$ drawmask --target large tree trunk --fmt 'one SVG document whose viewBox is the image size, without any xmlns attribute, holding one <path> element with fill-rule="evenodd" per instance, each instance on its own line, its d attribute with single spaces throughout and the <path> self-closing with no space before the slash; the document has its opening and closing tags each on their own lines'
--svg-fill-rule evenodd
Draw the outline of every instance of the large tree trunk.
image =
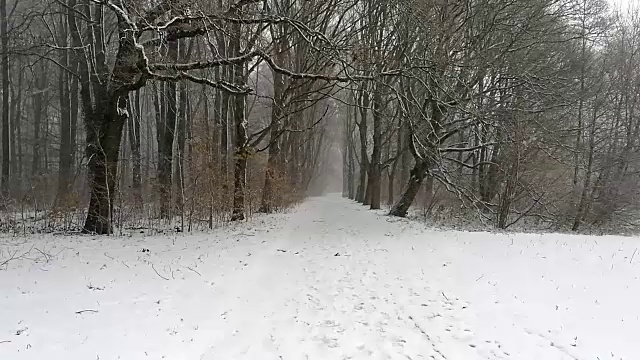
<svg viewBox="0 0 640 360">
<path fill-rule="evenodd" d="M 347 178 L 348 186 L 348 196 L 351 200 L 355 199 L 355 167 L 354 150 L 354 146 L 353 141 L 351 137 L 351 130 L 349 130 L 349 141 L 350 143 L 348 149 L 348 180 Z"/>
<path fill-rule="evenodd" d="M 127 96 L 112 97 L 102 102 L 103 106 L 99 106 L 95 114 L 94 118 L 86 118 L 85 122 L 87 137 L 88 172 L 90 191 L 90 202 L 88 212 L 83 231 L 87 233 L 104 234 L 112 234 L 113 205 L 116 191 L 118 159 L 123 128 L 127 115 L 126 108 Z"/>
<path fill-rule="evenodd" d="M 187 83 L 181 81 L 179 88 L 179 100 L 177 122 L 177 154 L 175 171 L 176 193 L 176 199 L 175 204 L 180 213 L 183 214 L 184 208 L 184 180 L 185 176 L 184 167 L 187 120 L 189 109 L 188 88 Z M 180 61 L 185 62 L 189 61 L 193 47 L 194 42 L 190 41 L 188 46 L 180 45 Z M 207 125 L 208 127 L 208 119 L 206 119 Z"/>
<path fill-rule="evenodd" d="M 187 85 L 184 83 L 180 83 L 180 92 L 177 127 L 177 151 L 175 175 L 176 189 L 176 207 L 182 214 L 184 207 L 184 200 L 183 196 L 184 192 L 184 151 L 186 139 L 185 133 L 186 131 L 188 99 L 187 96 Z"/>
<path fill-rule="evenodd" d="M 220 149 L 220 167 L 222 191 L 223 199 L 226 201 L 228 194 L 229 168 L 230 158 L 229 154 L 230 150 L 229 140 L 230 136 L 229 106 L 230 98 L 229 94 L 221 90 L 219 90 L 217 94 L 216 105 L 219 100 L 219 107 L 217 106 L 215 115 L 218 119 L 218 123 L 220 124 L 220 141 L 219 145 Z M 228 74 L 227 70 L 223 67 L 222 72 L 224 74 Z"/>
<path fill-rule="evenodd" d="M 140 126 L 142 111 L 141 112 L 140 90 L 137 90 L 134 95 L 134 101 L 130 103 L 129 109 L 131 109 L 127 122 L 128 124 L 129 141 L 132 155 L 132 183 L 134 206 L 138 208 L 142 208 L 143 202 L 142 196 L 141 175 L 141 141 Z"/>
<path fill-rule="evenodd" d="M 370 209 L 381 209 L 381 185 L 382 167 L 381 163 L 382 147 L 382 124 L 381 117 L 382 97 L 378 85 L 374 85 L 373 104 L 373 146 L 370 165 L 369 164 L 370 176 Z"/>
<path fill-rule="evenodd" d="M 394 202 L 394 192 L 395 172 L 395 166 L 394 166 L 393 170 L 389 172 L 388 176 L 387 193 L 387 205 L 392 206 Z"/>
<path fill-rule="evenodd" d="M 16 176 L 15 178 L 18 180 L 18 184 L 22 184 L 24 160 L 23 152 L 22 133 L 22 114 L 23 108 L 22 93 L 21 88 L 23 83 L 19 82 L 19 90 L 16 107 L 16 112 L 14 115 L 14 125 L 16 145 L 16 152 L 15 157 L 17 165 Z M 20 70 L 19 79 L 21 80 L 23 79 L 22 72 Z"/>
<path fill-rule="evenodd" d="M 408 148 L 410 145 L 410 128 L 408 120 L 401 121 L 399 132 L 400 132 L 399 137 L 401 138 L 402 146 L 401 148 L 402 154 L 400 158 L 400 164 L 399 173 L 400 177 L 399 182 L 403 187 L 408 181 L 411 164 L 411 154 Z"/>
<path fill-rule="evenodd" d="M 406 189 L 403 193 L 401 197 L 392 208 L 389 214 L 390 216 L 406 217 L 407 213 L 417 194 L 421 187 L 421 185 L 425 178 L 428 167 L 427 163 L 416 159 L 416 163 L 411 171 Z"/>
<path fill-rule="evenodd" d="M 226 210 L 226 204 L 228 204 L 230 163 L 232 159 L 230 156 L 231 146 L 231 136 L 233 132 L 232 125 L 230 121 L 230 113 L 232 107 L 230 103 L 231 97 L 229 93 L 221 89 L 217 89 L 215 100 L 215 115 L 220 126 L 220 169 L 221 177 L 220 181 L 223 206 Z M 227 29 L 222 28 L 217 34 L 217 49 L 211 49 L 218 52 L 220 57 L 224 58 L 228 56 L 228 44 L 225 38 Z M 222 66 L 220 69 L 220 79 L 224 81 L 233 81 L 233 66 Z M 219 0 L 217 5 L 221 8 L 224 7 L 224 0 Z"/>
<path fill-rule="evenodd" d="M 431 153 L 420 155 L 419 154 L 415 144 L 411 139 L 411 132 L 408 133 L 408 146 L 411 153 L 414 158 L 415 164 L 413 168 L 410 172 L 409 178 L 407 186 L 400 199 L 392 208 L 390 212 L 391 216 L 405 217 L 418 192 L 430 166 L 432 166 L 433 160 L 429 160 L 435 151 L 434 147 L 437 140 L 437 131 L 439 128 L 441 119 L 444 115 L 444 111 L 435 100 L 430 103 L 432 116 L 430 120 L 433 133 L 428 141 L 432 143 L 431 149 L 426 150 Z"/>
<path fill-rule="evenodd" d="M 368 206 L 371 204 L 371 192 L 373 184 L 372 185 L 373 178 L 372 173 L 371 166 L 369 165 L 366 172 L 367 176 L 366 178 L 365 195 L 364 199 L 362 203 L 363 205 Z"/>
<path fill-rule="evenodd" d="M 11 166 L 9 179 L 13 187 L 21 177 L 21 163 L 22 159 L 21 156 L 20 130 L 22 106 L 22 96 L 23 72 L 18 70 L 18 76 L 17 87 L 14 98 L 12 100 L 12 108 L 10 130 L 10 166 Z"/>
<path fill-rule="evenodd" d="M 42 122 L 43 118 L 47 116 L 46 104 L 46 96 L 48 83 L 47 68 L 44 60 L 40 60 L 40 71 L 36 78 L 36 87 L 37 85 L 36 93 L 33 97 L 34 115 L 34 135 L 32 153 L 32 176 L 38 176 L 41 172 L 41 141 L 42 143 L 41 134 Z"/>
<path fill-rule="evenodd" d="M 343 134 L 341 154 L 342 156 L 342 198 L 348 198 L 348 178 L 349 166 L 348 162 L 349 148 L 349 141 L 350 115 L 347 115 L 347 118 L 343 125 Z M 349 106 L 347 110 L 349 113 Z"/>
<path fill-rule="evenodd" d="M 274 101 L 273 103 L 270 128 L 270 138 L 268 159 L 265 171 L 265 179 L 259 212 L 269 213 L 273 212 L 275 204 L 274 182 L 279 170 L 278 158 L 279 159 L 281 150 L 279 138 L 281 129 L 281 118 L 284 112 L 283 107 L 283 96 L 284 86 L 283 77 L 280 73 L 273 71 L 273 77 Z"/>
<path fill-rule="evenodd" d="M 178 111 L 177 110 L 177 83 L 173 82 L 165 83 L 164 104 L 164 115 L 161 127 L 157 129 L 158 137 L 158 173 L 160 204 L 160 218 L 169 218 L 172 201 L 172 179 L 173 147 L 174 137 Z M 168 57 L 172 62 L 177 62 L 178 58 L 178 41 L 171 41 L 168 45 Z"/>
<path fill-rule="evenodd" d="M 70 184 L 73 158 L 71 134 L 71 101 L 70 76 L 65 68 L 60 68 L 59 73 L 58 85 L 60 109 L 60 143 L 59 156 L 58 187 L 56 201 L 59 205 L 63 205 L 68 194 Z M 68 50 L 61 50 L 61 64 L 66 68 L 70 65 Z M 66 31 L 64 40 L 66 41 Z"/>
<path fill-rule="evenodd" d="M 79 95 L 79 81 L 77 76 L 70 76 L 70 89 L 69 93 L 70 99 L 70 145 L 69 149 L 71 162 L 70 167 L 73 171 L 78 161 L 76 158 L 78 153 L 77 150 L 77 133 L 80 102 Z M 73 54 L 72 59 L 73 70 L 77 72 L 78 66 L 78 61 Z M 73 182 L 70 183 L 72 186 Z"/>
<path fill-rule="evenodd" d="M 588 195 L 591 189 L 591 185 L 593 174 L 593 169 L 595 146 L 596 124 L 597 112 L 597 108 L 593 110 L 593 114 L 590 126 L 589 141 L 589 145 L 587 157 L 587 162 L 584 176 L 584 180 L 580 198 L 578 204 L 575 214 L 572 226 L 572 231 L 577 231 L 579 228 L 584 218 L 589 206 Z"/>
<path fill-rule="evenodd" d="M 233 221 L 245 220 L 245 196 L 247 164 L 247 160 L 250 154 L 247 144 L 248 138 L 246 127 L 247 123 L 245 115 L 245 97 L 241 95 L 235 97 L 234 122 L 235 124 L 236 138 L 234 176 L 233 209 L 231 219 Z"/>
<path fill-rule="evenodd" d="M 0 21 L 1 55 L 0 63 L 2 82 L 2 172 L 0 181 L 1 185 L 0 198 L 4 198 L 8 197 L 9 191 L 10 162 L 9 141 L 9 86 L 10 82 L 9 75 L 8 30 L 7 5 L 6 0 L 0 0 Z"/>
<path fill-rule="evenodd" d="M 170 215 L 172 188 L 172 170 L 173 148 L 174 135 L 176 120 L 176 83 L 167 83 L 165 90 L 166 112 L 160 128 L 157 130 L 158 138 L 158 174 L 160 205 L 160 218 L 168 218 Z"/>
<path fill-rule="evenodd" d="M 247 161 L 250 154 L 248 146 L 247 120 L 245 113 L 246 99 L 244 95 L 235 95 L 234 102 L 233 114 L 235 129 L 235 155 L 234 178 L 232 221 L 245 220 L 245 192 L 247 177 Z M 234 24 L 232 32 L 233 36 L 231 51 L 233 56 L 238 56 L 240 53 L 240 24 Z M 245 84 L 245 63 L 233 65 L 234 84 Z"/>
<path fill-rule="evenodd" d="M 360 141 L 360 152 L 361 154 L 359 176 L 359 184 L 356 197 L 356 201 L 360 202 L 366 205 L 367 185 L 367 179 L 369 163 L 367 152 L 367 129 L 368 95 L 363 90 L 359 101 L 360 105 L 360 111 L 361 119 L 359 123 L 358 122 Z"/>
<path fill-rule="evenodd" d="M 83 232 L 87 233 L 106 234 L 112 233 L 113 204 L 116 192 L 118 161 L 123 128 L 127 117 L 127 103 L 129 92 L 141 87 L 144 83 L 132 69 L 144 59 L 144 55 L 140 48 L 136 46 L 135 33 L 124 17 L 118 17 L 118 32 L 119 44 L 112 71 L 109 72 L 105 54 L 107 49 L 104 44 L 102 14 L 98 11 L 97 21 L 93 22 L 93 31 L 87 30 L 85 35 L 88 39 L 84 39 L 76 22 L 78 15 L 74 10 L 77 3 L 75 0 L 68 0 L 67 17 L 72 43 L 77 59 L 79 69 L 78 73 L 81 84 L 79 93 L 82 100 L 86 136 L 88 165 L 88 178 L 90 190 L 90 201 Z M 94 50 L 92 58 L 86 56 L 91 52 L 85 50 L 86 40 Z M 86 18 L 91 19 L 92 13 L 88 5 L 83 8 Z"/>
<path fill-rule="evenodd" d="M 398 168 L 398 163 L 399 165 L 402 156 L 404 156 L 404 153 L 408 153 L 404 147 L 403 136 L 404 138 L 404 133 L 402 130 L 402 123 L 400 120 L 398 127 L 396 142 L 396 151 L 395 158 L 392 164 L 391 170 L 389 170 L 389 176 L 388 193 L 387 204 L 391 207 L 394 203 L 395 192 L 396 190 L 395 185 L 395 181 Z"/>
</svg>

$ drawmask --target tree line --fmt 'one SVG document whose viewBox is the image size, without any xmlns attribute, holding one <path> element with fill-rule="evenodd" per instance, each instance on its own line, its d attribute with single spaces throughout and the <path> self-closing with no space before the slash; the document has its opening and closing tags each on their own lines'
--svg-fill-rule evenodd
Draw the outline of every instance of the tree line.
<svg viewBox="0 0 640 360">
<path fill-rule="evenodd" d="M 637 11 L 615 12 L 603 0 L 307 0 L 227 0 L 205 1 L 159 0 L 71 0 L 29 1 L 0 0 L 0 61 L 2 85 L 2 157 L 1 196 L 6 228 L 33 218 L 47 228 L 82 229 L 87 233 L 110 234 L 119 226 L 179 220 L 181 230 L 244 218 L 256 211 L 269 213 L 288 207 L 325 183 L 336 150 L 342 155 L 343 195 L 379 210 L 387 201 L 391 215 L 406 216 L 412 204 L 470 215 L 504 229 L 521 221 L 543 222 L 575 230 L 635 219 L 638 200 L 639 123 L 635 109 L 640 81 L 637 62 L 640 22 Z"/>
<path fill-rule="evenodd" d="M 364 72 L 379 73 L 390 67 L 401 69 L 401 76 L 388 76 L 373 82 L 363 82 L 351 89 L 343 123 L 344 195 L 379 210 L 383 188 L 392 215 L 405 216 L 417 197 L 429 214 L 440 213 L 478 219 L 489 225 L 503 229 L 522 221 L 532 225 L 577 231 L 584 227 L 619 226 L 635 225 L 638 215 L 638 139 L 640 128 L 637 112 L 639 81 L 638 53 L 640 17 L 636 7 L 623 12 L 609 8 L 605 0 L 535 1 L 492 0 L 488 1 L 445 1 L 367 2 L 362 9 L 368 15 L 359 18 L 361 31 L 352 41 L 363 46 L 355 59 Z"/>
</svg>

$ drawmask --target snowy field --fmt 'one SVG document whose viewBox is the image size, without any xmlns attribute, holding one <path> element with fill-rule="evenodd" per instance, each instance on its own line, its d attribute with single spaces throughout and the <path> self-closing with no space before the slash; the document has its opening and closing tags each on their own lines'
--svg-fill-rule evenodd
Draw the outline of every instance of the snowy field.
<svg viewBox="0 0 640 360">
<path fill-rule="evenodd" d="M 149 359 L 186 360 L 285 359 L 428 359 L 443 360 L 503 359 L 570 360 L 640 359 L 640 248 L 638 238 L 555 235 L 504 235 L 430 230 L 421 224 L 387 217 L 334 195 L 307 201 L 290 214 L 264 217 L 207 234 L 148 237 L 138 234 L 129 238 L 50 236 L 25 240 L 0 238 L 0 265 L 8 255 L 29 253 L 0 267 L 0 359 L 68 360 Z"/>
</svg>

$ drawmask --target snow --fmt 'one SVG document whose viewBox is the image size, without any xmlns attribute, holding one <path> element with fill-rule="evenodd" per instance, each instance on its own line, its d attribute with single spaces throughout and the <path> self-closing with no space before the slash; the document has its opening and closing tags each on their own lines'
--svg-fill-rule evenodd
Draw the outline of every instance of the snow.
<svg viewBox="0 0 640 360">
<path fill-rule="evenodd" d="M 636 303 L 640 294 L 640 242 L 638 238 L 555 235 L 474 233 L 432 230 L 417 222 L 387 217 L 335 195 L 308 200 L 291 213 L 259 217 L 242 224 L 222 228 L 207 234 L 116 237 L 47 236 L 0 239 L 0 265 L 9 254 L 25 255 L 0 268 L 0 359 L 68 359 L 169 359 L 173 360 L 276 359 L 495 359 L 594 360 L 639 358 L 640 311 Z"/>
</svg>

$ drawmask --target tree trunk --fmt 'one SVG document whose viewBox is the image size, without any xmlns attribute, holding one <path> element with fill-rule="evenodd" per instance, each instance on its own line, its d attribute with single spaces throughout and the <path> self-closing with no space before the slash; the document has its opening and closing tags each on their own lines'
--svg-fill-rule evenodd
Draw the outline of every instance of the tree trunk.
<svg viewBox="0 0 640 360">
<path fill-rule="evenodd" d="M 247 161 L 250 154 L 248 146 L 247 121 L 245 113 L 246 99 L 244 95 L 236 95 L 234 99 L 234 104 L 233 113 L 235 129 L 235 155 L 234 178 L 232 221 L 239 221 L 245 219 L 245 190 L 247 178 Z M 233 38 L 231 48 L 232 55 L 237 57 L 240 53 L 240 24 L 233 24 Z M 234 84 L 238 85 L 245 84 L 245 63 L 233 65 Z"/>
<path fill-rule="evenodd" d="M 518 166 L 517 162 L 520 159 L 514 159 L 506 175 L 505 184 L 500 199 L 497 217 L 497 227 L 500 229 L 505 229 L 508 225 L 508 221 L 515 192 L 518 178 Z"/>
<path fill-rule="evenodd" d="M 233 132 L 230 121 L 230 101 L 231 97 L 229 93 L 221 89 L 217 89 L 215 99 L 215 111 L 216 121 L 220 127 L 220 164 L 222 199 L 225 209 L 229 193 L 228 186 L 230 167 L 230 145 L 231 141 L 230 136 Z M 223 29 L 216 33 L 217 39 L 217 49 L 211 49 L 218 52 L 220 57 L 224 58 L 228 56 L 228 46 L 225 36 L 227 29 Z M 223 66 L 219 68 L 219 79 L 225 81 L 232 81 L 233 73 L 233 67 L 229 66 Z M 221 9 L 224 5 L 223 0 L 219 0 L 218 5 Z"/>
<path fill-rule="evenodd" d="M 392 208 L 389 214 L 390 216 L 406 217 L 407 213 L 417 194 L 426 175 L 428 167 L 427 163 L 416 159 L 416 163 L 411 171 L 406 189 L 399 200 Z"/>
<path fill-rule="evenodd" d="M 387 205 L 392 206 L 394 202 L 394 190 L 395 174 L 396 166 L 394 165 L 392 169 L 389 173 L 388 175 L 387 194 Z"/>
<path fill-rule="evenodd" d="M 365 195 L 364 199 L 362 203 L 363 205 L 368 206 L 371 204 L 371 192 L 373 184 L 372 183 L 372 173 L 370 165 L 367 169 L 366 173 L 367 175 L 366 180 L 367 178 L 365 189 Z"/>
<path fill-rule="evenodd" d="M 356 195 L 355 190 L 355 166 L 354 151 L 354 147 L 353 140 L 351 134 L 351 129 L 349 129 L 349 141 L 350 143 L 348 149 L 348 180 L 347 178 L 348 186 L 348 195 L 349 199 L 354 200 Z"/>
<path fill-rule="evenodd" d="M 410 146 L 410 128 L 408 120 L 406 120 L 401 123 L 399 131 L 401 134 L 402 147 L 401 148 L 402 154 L 400 158 L 400 166 L 399 173 L 400 177 L 399 182 L 403 187 L 408 181 L 411 163 L 411 154 L 408 150 L 408 146 Z"/>
<path fill-rule="evenodd" d="M 69 75 L 65 68 L 59 68 L 59 74 L 58 85 L 60 109 L 60 137 L 58 181 L 58 188 L 55 202 L 59 205 L 64 205 L 68 193 L 71 176 L 73 156 L 71 148 L 71 99 Z M 61 63 L 63 67 L 69 67 L 69 58 L 67 50 L 61 50 Z"/>
<path fill-rule="evenodd" d="M 157 155 L 158 155 L 157 164 L 157 181 L 160 211 L 160 217 L 164 218 L 168 217 L 168 209 L 171 199 L 167 199 L 170 189 L 165 185 L 169 182 L 166 178 L 171 176 L 171 169 L 167 170 L 168 163 L 170 163 L 170 156 L 167 160 L 166 139 L 166 133 L 168 133 L 165 112 L 163 109 L 165 83 L 158 88 L 154 82 L 154 104 L 156 123 Z"/>
<path fill-rule="evenodd" d="M 588 208 L 588 196 L 591 186 L 593 171 L 593 167 L 595 147 L 596 122 L 597 112 L 597 108 L 594 108 L 592 120 L 590 126 L 588 157 L 584 177 L 584 182 L 579 202 L 576 211 L 572 227 L 572 231 L 577 231 L 579 228 L 586 212 Z"/>
<path fill-rule="evenodd" d="M 15 137 L 16 141 L 17 175 L 18 184 L 22 184 L 24 165 L 23 147 L 22 138 L 22 110 L 23 108 L 22 93 L 20 90 L 18 97 L 16 107 L 16 112 L 14 117 Z M 22 72 L 20 70 L 19 79 L 22 80 Z M 23 85 L 19 81 L 19 89 Z"/>
<path fill-rule="evenodd" d="M 78 120 L 80 101 L 79 96 L 79 81 L 77 76 L 70 76 L 70 89 L 69 93 L 70 99 L 70 148 L 69 146 L 71 160 L 70 167 L 73 170 L 77 162 L 76 158 L 77 154 L 77 138 Z M 78 61 L 74 54 L 72 56 L 72 69 L 77 72 L 78 66 Z M 73 182 L 69 183 L 73 185 Z"/>
<path fill-rule="evenodd" d="M 278 173 L 279 167 L 278 161 L 281 150 L 279 138 L 281 129 L 281 118 L 284 113 L 283 95 L 284 87 L 283 77 L 280 73 L 273 71 L 273 77 L 274 101 L 272 107 L 271 121 L 270 128 L 269 153 L 265 173 L 265 179 L 259 212 L 270 213 L 274 211 L 275 202 L 274 182 Z"/>
<path fill-rule="evenodd" d="M 396 175 L 398 170 L 398 166 L 401 160 L 405 153 L 409 153 L 404 148 L 403 136 L 404 138 L 404 133 L 402 130 L 402 121 L 400 120 L 398 127 L 396 143 L 396 151 L 395 158 L 393 161 L 391 170 L 389 172 L 388 196 L 387 201 L 388 205 L 391 206 L 394 204 L 395 190 L 396 192 L 395 183 Z"/>
<path fill-rule="evenodd" d="M 183 197 L 184 191 L 184 151 L 186 139 L 185 133 L 186 129 L 186 123 L 188 99 L 187 88 L 186 83 L 180 83 L 180 92 L 178 116 L 177 129 L 177 152 L 175 176 L 176 188 L 176 207 L 182 214 L 184 207 L 184 201 Z"/>
<path fill-rule="evenodd" d="M 10 82 L 9 75 L 9 63 L 8 42 L 9 38 L 8 29 L 7 6 L 6 0 L 0 0 L 0 27 L 1 51 L 0 68 L 2 80 L 2 172 L 0 182 L 1 183 L 0 198 L 7 198 L 9 194 L 10 161 L 9 142 L 9 86 Z"/>
<path fill-rule="evenodd" d="M 245 96 L 236 96 L 235 101 L 234 119 L 236 135 L 236 146 L 235 155 L 234 178 L 233 209 L 231 219 L 233 221 L 245 220 L 245 195 L 247 164 L 247 160 L 250 154 L 247 144 L 248 138 L 246 126 L 247 121 L 244 113 L 245 109 Z"/>
<path fill-rule="evenodd" d="M 9 180 L 13 187 L 19 180 L 21 177 L 21 161 L 22 161 L 20 148 L 21 144 L 19 139 L 20 135 L 20 129 L 22 106 L 22 96 L 23 72 L 18 70 L 18 75 L 17 88 L 15 92 L 15 96 L 12 100 L 13 111 L 11 115 L 10 133 L 10 163 L 11 167 Z"/>
<path fill-rule="evenodd" d="M 348 135 L 348 131 L 350 124 L 348 117 L 343 127 L 342 152 L 341 150 L 342 160 L 342 191 L 341 195 L 344 199 L 348 197 L 348 175 L 349 169 L 348 158 L 349 146 Z"/>
<path fill-rule="evenodd" d="M 40 153 L 41 147 L 41 131 L 43 118 L 47 116 L 45 103 L 46 101 L 45 95 L 47 91 L 48 81 L 46 65 L 44 60 L 40 60 L 40 71 L 36 78 L 36 93 L 33 97 L 34 115 L 34 134 L 32 156 L 32 176 L 38 176 L 41 172 L 41 157 Z"/>
<path fill-rule="evenodd" d="M 129 140 L 132 157 L 132 183 L 134 206 L 139 209 L 142 208 L 143 202 L 142 196 L 141 175 L 141 141 L 140 126 L 142 111 L 141 112 L 140 90 L 137 90 L 134 95 L 134 101 L 130 103 L 129 109 L 128 126 Z"/>
<path fill-rule="evenodd" d="M 164 115 L 161 127 L 157 130 L 158 136 L 158 174 L 160 202 L 160 217 L 165 219 L 170 217 L 170 213 L 172 201 L 172 176 L 173 154 L 173 144 L 178 111 L 177 110 L 177 83 L 170 82 L 165 85 L 165 90 L 163 102 Z M 171 41 L 168 45 L 168 52 L 167 56 L 172 62 L 177 62 L 178 58 L 178 41 Z"/>
<path fill-rule="evenodd" d="M 381 209 L 381 185 L 382 167 L 381 163 L 382 147 L 382 112 L 382 97 L 378 85 L 374 85 L 373 104 L 373 146 L 370 165 L 369 164 L 370 174 L 370 200 L 371 209 Z"/>
<path fill-rule="evenodd" d="M 356 201 L 365 204 L 366 200 L 367 188 L 366 190 L 367 185 L 368 165 L 369 165 L 367 151 L 367 119 L 368 95 L 362 91 L 360 105 L 360 111 L 361 119 L 359 123 L 358 122 L 360 141 L 360 151 L 361 155 L 359 177 L 359 184 L 356 197 Z"/>
<path fill-rule="evenodd" d="M 176 191 L 176 207 L 181 214 L 183 214 L 184 206 L 184 180 L 185 176 L 184 167 L 187 120 L 189 103 L 188 94 L 188 87 L 185 82 L 181 82 L 179 88 L 179 100 L 177 120 L 177 152 L 175 173 Z M 185 62 L 189 61 L 193 47 L 194 42 L 190 41 L 186 47 L 183 41 L 179 54 L 180 61 Z M 208 127 L 208 119 L 206 119 L 207 125 Z"/>
<path fill-rule="evenodd" d="M 86 118 L 85 123 L 87 134 L 87 155 L 89 159 L 88 172 L 90 191 L 90 200 L 88 212 L 83 231 L 84 233 L 107 234 L 112 234 L 113 205 L 116 191 L 118 159 L 123 128 L 127 115 L 126 108 L 127 96 L 113 97 L 102 101 L 103 106 L 99 106 L 96 112 L 94 118 Z"/>
</svg>

